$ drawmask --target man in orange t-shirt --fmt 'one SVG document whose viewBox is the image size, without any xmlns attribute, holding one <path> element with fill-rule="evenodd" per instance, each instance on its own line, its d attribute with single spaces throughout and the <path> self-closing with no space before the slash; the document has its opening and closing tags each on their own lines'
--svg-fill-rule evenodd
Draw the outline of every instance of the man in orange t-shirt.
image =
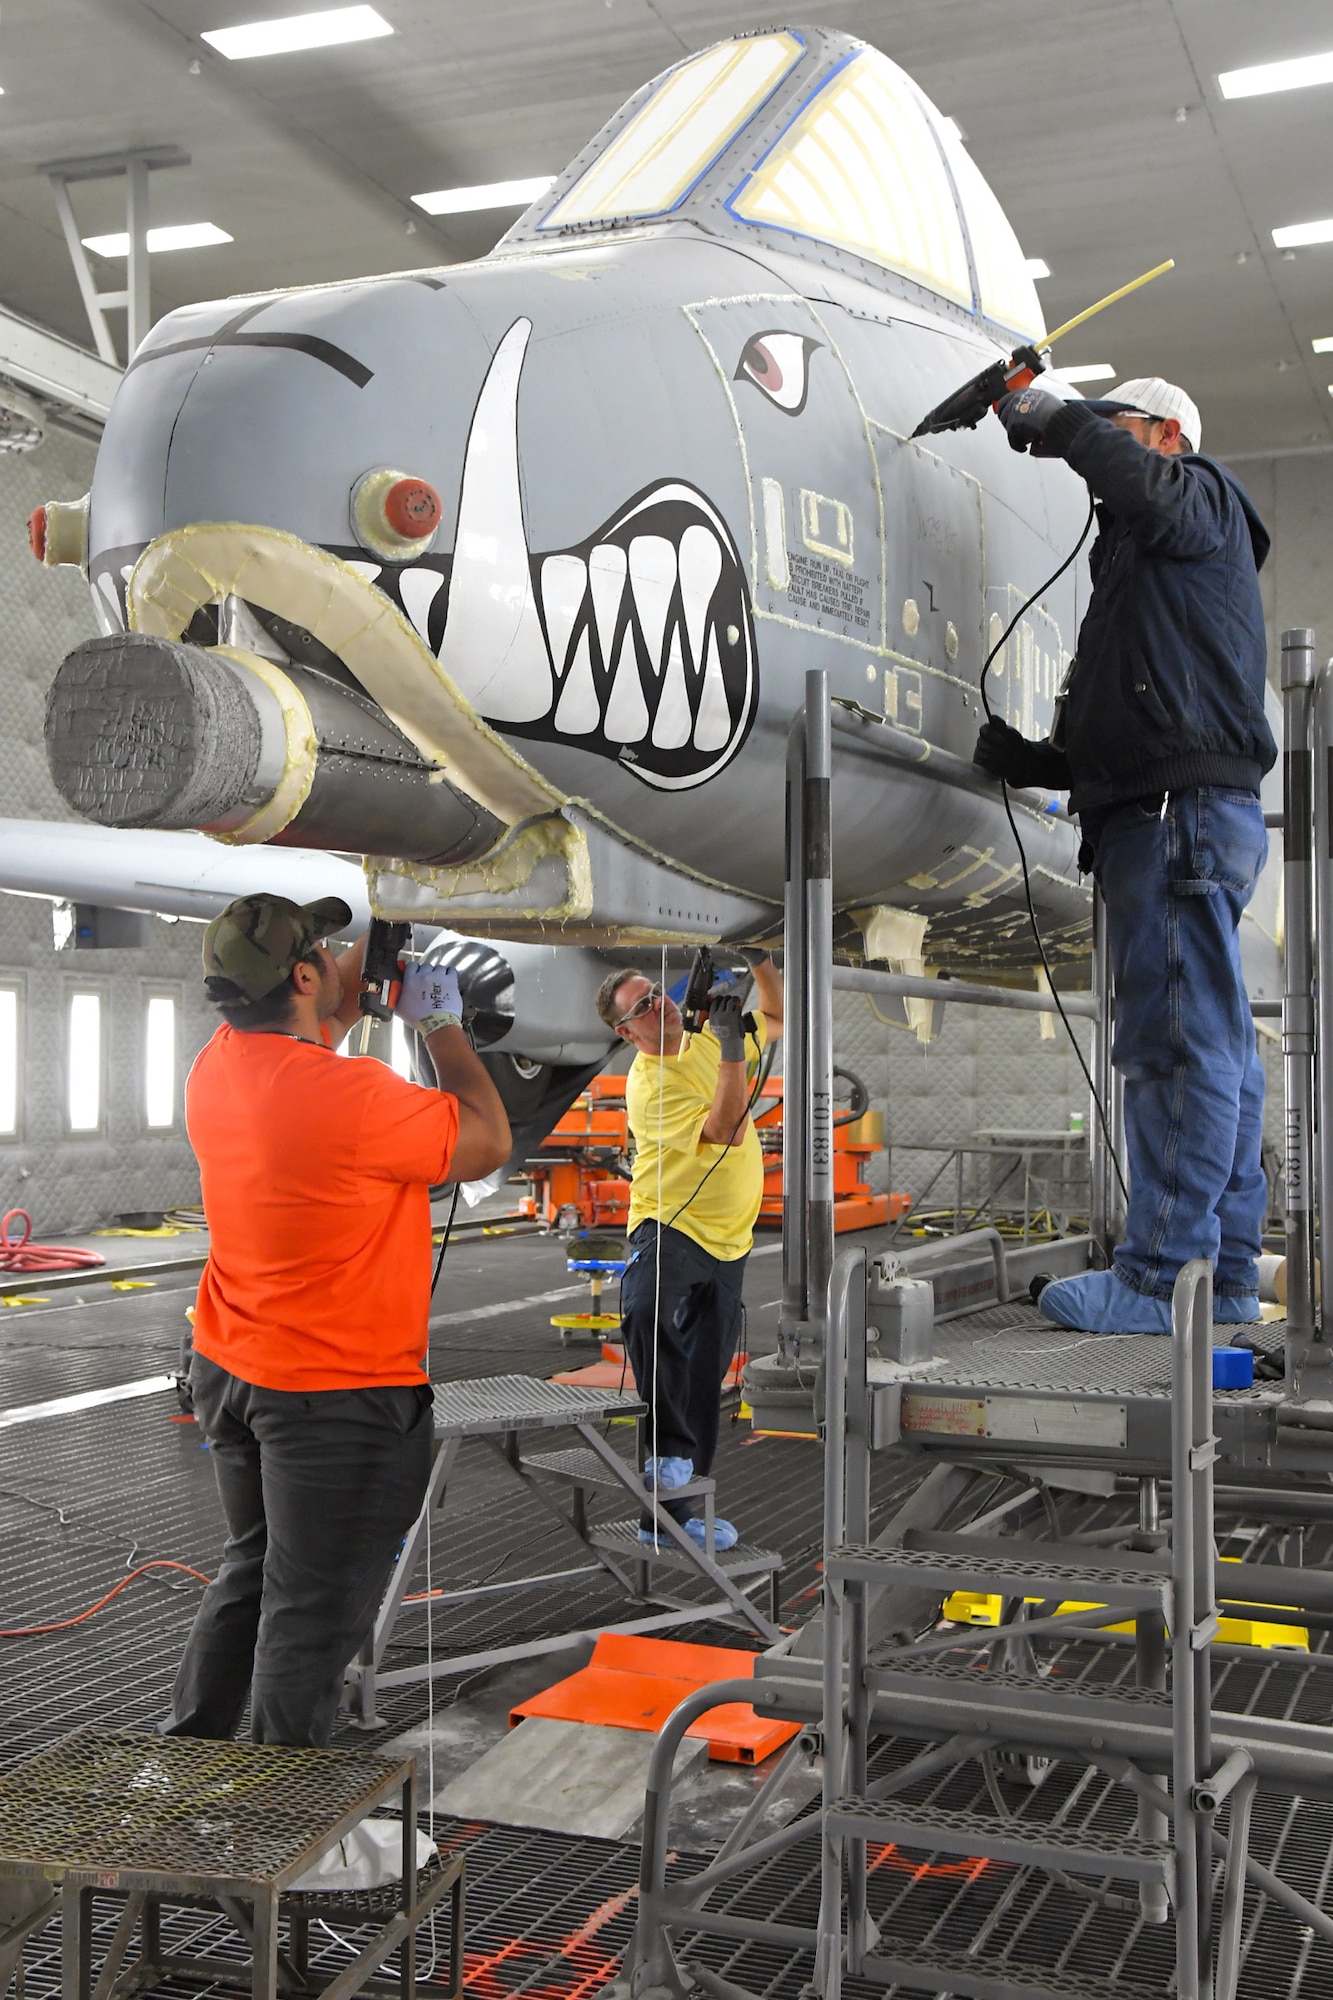
<svg viewBox="0 0 1333 2000">
<path fill-rule="evenodd" d="M 199 1163 L 211 1251 L 198 1293 L 190 1377 L 196 1415 L 207 1437 L 229 1535 L 218 1577 L 205 1593 L 174 1685 L 168 1733 L 214 1738 L 233 1736 L 249 1697 L 254 1741 L 322 1746 L 330 1739 L 346 1666 L 369 1630 L 395 1553 L 420 1510 L 429 1474 L 433 1423 L 426 1359 L 431 1281 L 430 1185 L 485 1176 L 509 1159 L 510 1130 L 496 1089 L 462 1032 L 457 975 L 426 965 L 408 970 L 396 1012 L 424 1038 L 440 1088 L 412 1085 L 375 1060 L 340 1061 L 334 1053 L 360 1015 L 362 944 L 335 959 L 324 938 L 351 923 L 348 906 L 333 898 L 304 907 L 265 893 L 237 900 L 207 927 L 203 950 L 207 989 L 224 1022 L 196 1060 L 186 1088 L 187 1125 Z"/>
</svg>

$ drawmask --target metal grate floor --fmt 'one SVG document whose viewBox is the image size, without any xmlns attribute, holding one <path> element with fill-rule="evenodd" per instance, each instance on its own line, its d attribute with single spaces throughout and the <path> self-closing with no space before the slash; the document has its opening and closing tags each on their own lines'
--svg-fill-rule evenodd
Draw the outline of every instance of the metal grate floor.
<svg viewBox="0 0 1333 2000">
<path fill-rule="evenodd" d="M 1173 1354 L 1169 1338 L 1146 1335 L 1097 1335 L 1054 1327 L 1026 1303 L 1012 1303 L 946 1322 L 936 1329 L 935 1362 L 927 1378 L 935 1383 L 1083 1391 L 1090 1394 L 1170 1397 Z M 1254 1388 L 1214 1392 L 1227 1400 L 1281 1401 L 1281 1386 L 1257 1384 Z M 1281 1349 L 1283 1322 L 1242 1329 L 1266 1351 Z"/>
<path fill-rule="evenodd" d="M 166 1394 L 16 1427 L 4 1433 L 0 1491 L 0 1598 L 5 1628 L 65 1619 L 87 1607 L 138 1563 L 160 1556 L 213 1573 L 222 1537 L 208 1458 L 193 1425 L 174 1423 L 175 1400 Z M 468 1848 L 468 1991 L 480 2000 L 589 2000 L 613 1976 L 635 1920 L 636 1846 L 439 1819 L 435 1831 L 444 1848 Z M 1102 1983 L 1118 1980 L 1165 1994 L 1171 1968 L 1171 1932 L 1059 1888 L 1036 1871 L 886 1845 L 873 1854 L 871 1906 L 886 1935 L 905 1949 L 931 1941 Z M 59 1633 L 0 1641 L 0 1768 L 9 1767 L 85 1722 L 150 1729 L 160 1720 L 199 1589 L 192 1579 L 164 1569 L 138 1579 L 92 1620 Z M 435 1339 L 431 1371 L 438 1382 L 505 1374 L 545 1374 L 569 1361 L 548 1323 L 550 1291 L 567 1280 L 558 1244 L 527 1237 L 452 1250 L 437 1306 L 451 1321 Z M 184 1303 L 178 1297 L 104 1294 L 76 1311 L 24 1309 L 0 1321 L 0 1408 L 170 1368 Z M 746 1427 L 725 1422 L 717 1464 L 718 1510 L 746 1536 L 784 1553 L 783 1618 L 794 1624 L 810 1612 L 819 1588 L 821 1457 L 812 1441 L 752 1438 Z M 432 1585 L 450 1589 L 581 1561 L 577 1543 L 536 1513 L 486 1442 L 465 1444 L 432 1553 Z M 1247 1897 L 1240 2000 L 1333 2000 L 1333 1950 L 1252 1889 Z M 435 1616 L 436 1654 L 605 1622 L 625 1614 L 615 1586 L 586 1578 L 549 1597 L 490 1601 Z M 1333 1725 L 1333 1672 L 1290 1655 L 1217 1660 L 1218 1706 Z M 1255 1817 L 1255 1853 L 1317 1902 L 1333 1896 L 1333 1807 L 1260 1798 Z M 818 1904 L 818 1856 L 812 1840 L 717 1891 L 714 1906 L 813 1923 Z M 1114 1832 L 1128 1826 L 1123 1803 L 1101 1780 L 1058 1766 L 1036 1792 L 1003 1784 L 1021 1818 Z M 757 1994 L 796 2000 L 812 1966 L 790 1951 L 697 1937 L 683 1952 Z M 1021 1303 L 946 1324 L 939 1345 L 951 1357 L 1031 1363 L 1035 1314 Z M 1114 1687 L 1133 1678 L 1133 1646 L 1068 1647 L 1053 1655 L 1051 1672 L 1074 1686 Z M 245 1947 L 222 1920 L 181 1910 L 167 1918 L 172 1946 L 246 1959 Z M 374 1750 L 427 1715 L 424 1686 L 385 1691 L 382 1736 L 340 1732 L 339 1744 Z M 918 1458 L 892 1451 L 877 1461 L 872 1533 L 922 1476 Z M 981 1769 L 974 1763 L 920 1791 L 943 1811 L 991 1811 Z M 25 1960 L 30 2000 L 56 2000 L 60 1984 L 58 1926 L 30 1943 Z M 1059 1496 L 1064 1534 L 1113 1523 L 1126 1503 Z M 400 1626 L 402 1663 L 426 1650 L 426 1614 L 418 1608 Z M 776 1260 L 751 1266 L 755 1316 L 778 1288 Z M 356 1933 L 316 1931 L 319 1963 L 336 1968 Z M 1307 1529 L 1304 1561 L 1333 1563 L 1333 1529 Z M 1058 1364 L 1082 1386 L 1079 1338 L 1046 1328 L 1071 1357 Z M 469 1325 L 456 1314 L 502 1298 L 522 1307 Z M 679 1635 L 736 1645 L 734 1626 L 699 1625 Z M 1155 1341 L 1141 1365 L 1119 1340 L 1120 1363 L 1160 1369 L 1167 1354 Z M 906 1761 L 914 1746 L 890 1741 L 877 1752 L 881 1769 Z M 436 1709 L 467 1692 L 447 1679 L 436 1684 Z M 697 1872 L 706 1857 L 681 1852 L 675 1867 Z M 97 1905 L 109 1932 L 117 1906 Z M 1058 1366 L 1050 1345 L 1039 1365 Z M 851 2000 L 871 1990 L 852 1980 Z"/>
</svg>

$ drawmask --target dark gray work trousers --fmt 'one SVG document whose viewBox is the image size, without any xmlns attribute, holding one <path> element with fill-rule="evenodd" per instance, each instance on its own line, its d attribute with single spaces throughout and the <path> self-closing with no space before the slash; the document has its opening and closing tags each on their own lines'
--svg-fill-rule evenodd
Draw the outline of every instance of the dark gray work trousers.
<svg viewBox="0 0 1333 2000">
<path fill-rule="evenodd" d="M 249 1696 L 252 1741 L 326 1747 L 338 1710 L 345 1669 L 371 1628 L 393 1559 L 421 1508 L 431 1465 L 432 1393 L 428 1385 L 309 1392 L 274 1391 L 245 1383 L 196 1352 L 190 1369 L 196 1416 L 208 1440 L 228 1535 L 218 1576 L 205 1592 L 174 1684 L 168 1733 L 215 1739 L 234 1736 Z"/>
<path fill-rule="evenodd" d="M 680 1231 L 649 1220 L 640 1224 L 629 1239 L 633 1253 L 621 1284 L 622 1336 L 640 1396 L 651 1405 L 648 1452 L 691 1459 L 698 1476 L 710 1474 L 718 1442 L 721 1386 L 734 1356 L 743 1320 L 742 1289 L 748 1255 L 727 1262 L 716 1258 Z M 664 1504 L 681 1521 L 694 1514 L 692 1501 Z M 657 1249 L 660 1234 L 660 1271 Z"/>
</svg>

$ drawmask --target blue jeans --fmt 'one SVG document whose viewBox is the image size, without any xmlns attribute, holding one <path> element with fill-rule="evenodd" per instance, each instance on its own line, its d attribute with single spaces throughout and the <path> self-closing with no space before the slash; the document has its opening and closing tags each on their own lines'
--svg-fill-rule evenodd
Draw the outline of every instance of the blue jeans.
<svg viewBox="0 0 1333 2000">
<path fill-rule="evenodd" d="M 1217 1295 L 1238 1296 L 1257 1293 L 1257 1261 L 1266 1217 L 1267 1189 L 1261 1161 L 1264 1079 L 1239 956 L 1237 927 L 1268 853 L 1260 800 L 1248 792 L 1204 786 L 1170 795 L 1163 813 L 1130 804 L 1109 816 L 1097 841 L 1094 870 L 1104 900 L 1115 989 L 1114 1064 L 1124 1077 L 1130 1196 L 1125 1238 L 1115 1251 L 1115 1269 L 1124 1281 L 1145 1294 L 1168 1298 L 1182 1264 L 1200 1256 L 1213 1262 Z"/>
</svg>

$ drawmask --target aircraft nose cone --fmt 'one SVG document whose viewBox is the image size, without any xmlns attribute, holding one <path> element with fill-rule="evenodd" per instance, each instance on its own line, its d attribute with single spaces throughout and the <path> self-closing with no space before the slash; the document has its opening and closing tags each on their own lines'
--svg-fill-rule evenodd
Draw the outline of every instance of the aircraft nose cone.
<svg viewBox="0 0 1333 2000">
<path fill-rule="evenodd" d="M 128 372 L 110 415 L 93 491 L 93 550 L 136 552 L 165 531 L 203 521 L 236 521 L 274 528 L 353 558 L 367 547 L 354 516 L 354 494 L 374 474 L 383 485 L 375 497 L 376 525 L 397 544 L 372 551 L 401 558 L 446 532 L 467 442 L 469 420 L 492 354 L 474 318 L 444 279 L 422 274 L 295 292 L 237 306 L 235 301 L 185 309 L 158 323 Z"/>
</svg>

